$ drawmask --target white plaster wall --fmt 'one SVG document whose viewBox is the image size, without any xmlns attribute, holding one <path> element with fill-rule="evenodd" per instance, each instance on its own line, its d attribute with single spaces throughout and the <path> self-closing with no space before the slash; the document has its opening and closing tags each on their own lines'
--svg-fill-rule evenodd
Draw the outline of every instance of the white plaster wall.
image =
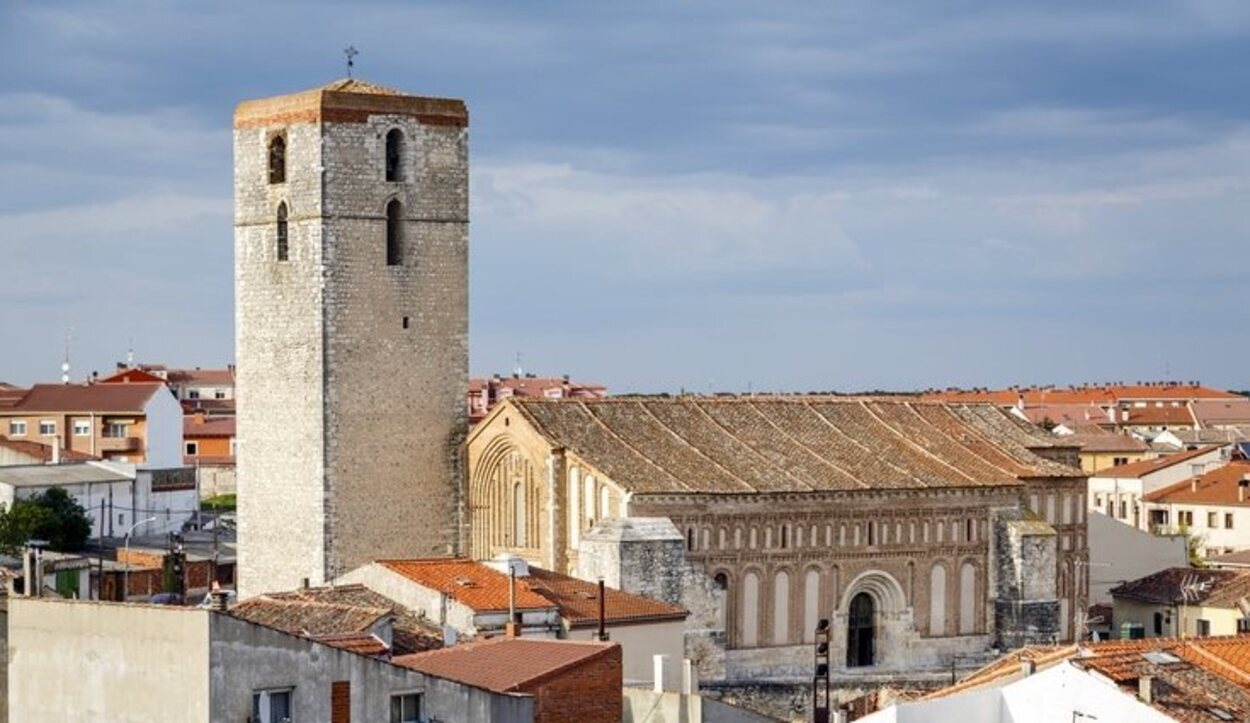
<svg viewBox="0 0 1250 723">
<path fill-rule="evenodd" d="M 999 720 L 1014 723 L 1046 723 L 1072 720 L 1075 711 L 1096 715 L 1099 723 L 1168 723 L 1171 718 L 1142 703 L 1112 684 L 1099 679 L 1069 664 L 1061 664 L 1002 688 L 1002 706 Z"/>
<path fill-rule="evenodd" d="M 607 626 L 610 641 L 620 644 L 622 648 L 623 676 L 626 685 L 652 685 L 654 678 L 654 655 L 658 654 L 668 656 L 667 674 L 664 683 L 666 690 L 679 690 L 681 674 L 681 666 L 684 655 L 684 622 L 679 620 L 646 624 Z M 590 626 L 569 631 L 566 638 L 573 640 L 594 640 L 598 629 Z"/>
<path fill-rule="evenodd" d="M 1189 566 L 1185 540 L 1180 536 L 1155 536 L 1091 509 L 1088 517 L 1089 579 L 1090 599 L 1092 603 L 1111 603 L 1110 589 L 1125 580 L 1134 580 L 1166 568 Z"/>
<path fill-rule="evenodd" d="M 173 608 L 113 605 L 15 597 L 9 600 L 9 689 L 10 721 L 109 721 L 113 723 L 146 723 L 153 720 L 209 723 L 209 612 Z"/>
<path fill-rule="evenodd" d="M 160 389 L 151 398 L 145 408 L 147 445 L 146 460 L 140 467 L 150 469 L 157 469 L 182 467 L 182 435 L 183 413 L 181 406 L 171 393 L 164 389 Z"/>
</svg>

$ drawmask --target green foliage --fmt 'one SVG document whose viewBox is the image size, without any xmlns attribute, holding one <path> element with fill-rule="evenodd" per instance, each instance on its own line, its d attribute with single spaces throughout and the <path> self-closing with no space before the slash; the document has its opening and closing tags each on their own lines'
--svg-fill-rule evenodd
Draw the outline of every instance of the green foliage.
<svg viewBox="0 0 1250 723">
<path fill-rule="evenodd" d="M 236 494 L 221 494 L 212 497 L 206 498 L 201 501 L 201 510 L 235 510 L 237 506 L 237 498 Z"/>
<path fill-rule="evenodd" d="M 31 539 L 46 540 L 53 551 L 72 552 L 82 549 L 91 532 L 91 520 L 84 509 L 67 493 L 61 488 L 52 488 L 28 499 L 16 500 L 10 509 L 0 508 L 0 551 L 16 553 Z"/>
<path fill-rule="evenodd" d="M 1207 536 L 1193 531 L 1186 526 L 1180 526 L 1179 530 L 1181 534 L 1185 536 L 1189 563 L 1191 567 L 1200 568 L 1206 566 L 1206 562 L 1201 553 Z"/>
</svg>

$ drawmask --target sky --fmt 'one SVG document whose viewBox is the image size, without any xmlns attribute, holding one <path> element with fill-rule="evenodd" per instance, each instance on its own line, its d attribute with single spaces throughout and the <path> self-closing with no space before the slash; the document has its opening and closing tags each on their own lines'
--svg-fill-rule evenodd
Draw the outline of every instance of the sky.
<svg viewBox="0 0 1250 723">
<path fill-rule="evenodd" d="M 69 328 L 73 376 L 111 369 L 132 347 L 140 361 L 218 367 L 233 361 L 231 117 L 236 102 L 314 87 L 345 75 L 343 47 L 357 47 L 356 77 L 416 94 L 463 98 L 471 111 L 471 372 L 485 374 L 522 369 L 604 383 L 614 392 L 862 390 L 1159 379 L 1250 389 L 1246 262 L 1250 212 L 1250 4 L 1242 0 L 921 0 L 542 2 L 172 2 L 0 0 L 0 306 L 0 379 L 21 384 L 57 379 Z"/>
</svg>

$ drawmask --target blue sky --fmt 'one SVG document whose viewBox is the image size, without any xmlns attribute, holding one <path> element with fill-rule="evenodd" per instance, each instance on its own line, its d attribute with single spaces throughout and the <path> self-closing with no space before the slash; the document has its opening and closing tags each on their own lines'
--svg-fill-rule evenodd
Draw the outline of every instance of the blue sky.
<svg viewBox="0 0 1250 723">
<path fill-rule="evenodd" d="M 73 2 L 6 1 L 0 7 L 0 302 L 8 312 L 0 340 L 0 378 L 23 383 L 57 377 L 65 326 L 72 326 L 75 376 L 112 367 L 132 342 L 141 359 L 184 365 L 220 365 L 232 360 L 230 117 L 237 101 L 312 87 L 343 75 L 342 47 L 358 47 L 357 76 L 411 92 L 465 98 L 472 112 L 472 372 L 507 372 L 519 352 L 525 369 L 607 382 L 614 391 L 862 389 L 1171 378 L 1250 388 L 1246 268 L 1250 205 L 1250 4 L 1242 0 L 1000 1 L 658 2 Z"/>
</svg>

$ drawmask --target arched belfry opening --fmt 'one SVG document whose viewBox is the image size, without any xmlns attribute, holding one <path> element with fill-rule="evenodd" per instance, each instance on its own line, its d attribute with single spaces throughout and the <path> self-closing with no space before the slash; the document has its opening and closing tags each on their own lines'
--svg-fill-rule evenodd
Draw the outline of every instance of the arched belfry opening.
<svg viewBox="0 0 1250 723">
<path fill-rule="evenodd" d="M 402 162 L 403 133 L 398 129 L 391 129 L 386 136 L 385 161 L 385 177 L 388 182 L 403 181 Z"/>
<path fill-rule="evenodd" d="M 852 598 L 848 613 L 846 661 L 847 667 L 866 667 L 876 664 L 876 605 L 873 597 L 866 592 L 860 592 Z"/>
<path fill-rule="evenodd" d="M 286 138 L 282 135 L 276 135 L 270 140 L 268 158 L 268 175 L 270 184 L 284 183 L 286 179 Z"/>
</svg>

